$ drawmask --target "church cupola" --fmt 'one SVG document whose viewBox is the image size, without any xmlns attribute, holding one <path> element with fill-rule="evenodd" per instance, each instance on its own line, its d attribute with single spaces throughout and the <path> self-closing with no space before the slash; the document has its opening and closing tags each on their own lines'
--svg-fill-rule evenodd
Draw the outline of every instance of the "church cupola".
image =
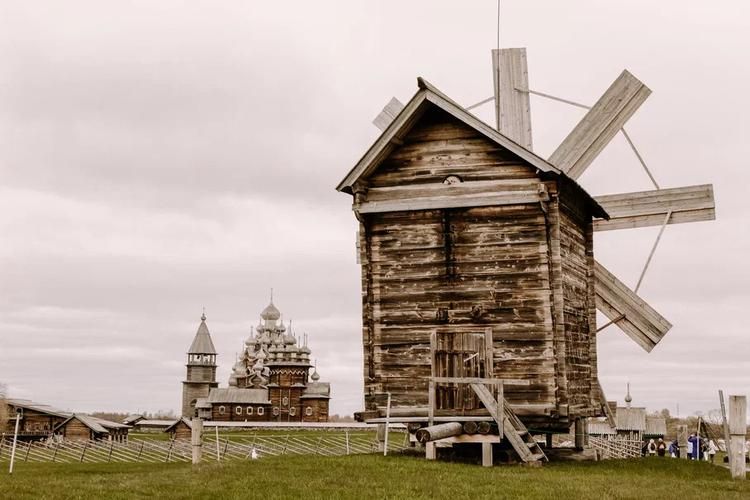
<svg viewBox="0 0 750 500">
<path fill-rule="evenodd" d="M 217 360 L 217 353 L 211 338 L 206 322 L 205 311 L 201 317 L 201 321 L 187 353 L 186 378 L 183 382 L 182 415 L 189 418 L 194 415 L 196 402 L 200 398 L 206 398 L 212 388 L 219 387 L 216 380 Z"/>
</svg>

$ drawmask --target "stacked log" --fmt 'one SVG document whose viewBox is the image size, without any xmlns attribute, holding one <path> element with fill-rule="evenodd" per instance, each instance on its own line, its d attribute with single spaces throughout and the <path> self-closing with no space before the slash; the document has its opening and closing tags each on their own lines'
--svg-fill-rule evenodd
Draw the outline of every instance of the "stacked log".
<svg viewBox="0 0 750 500">
<path fill-rule="evenodd" d="M 463 424 L 456 422 L 451 422 L 425 427 L 417 430 L 415 435 L 417 440 L 421 443 L 425 443 L 448 437 L 459 435 L 463 433 Z"/>
</svg>

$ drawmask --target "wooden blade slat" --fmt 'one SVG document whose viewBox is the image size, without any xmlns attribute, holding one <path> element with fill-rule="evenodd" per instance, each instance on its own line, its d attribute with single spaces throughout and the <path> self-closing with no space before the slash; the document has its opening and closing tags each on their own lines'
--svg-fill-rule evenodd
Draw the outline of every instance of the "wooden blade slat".
<svg viewBox="0 0 750 500">
<path fill-rule="evenodd" d="M 549 158 L 550 162 L 565 172 L 573 179 L 577 179 L 600 153 L 651 93 L 650 89 L 627 71 L 623 71 Z"/>
<path fill-rule="evenodd" d="M 648 352 L 662 339 L 672 326 L 669 322 L 599 263 L 595 261 L 595 280 L 596 302 L 597 308 L 611 320 L 614 321 L 622 317 L 615 324 L 644 349 Z"/>
<path fill-rule="evenodd" d="M 674 224 L 699 221 L 715 220 L 715 206 L 712 185 L 697 185 L 684 187 L 638 192 L 599 196 L 594 199 L 605 209 L 610 216 L 610 220 L 594 220 L 594 230 L 599 231 L 654 226 L 662 225 L 667 212 L 673 212 L 667 224 Z"/>
<path fill-rule="evenodd" d="M 507 48 L 509 49 L 492 50 L 493 75 L 495 102 L 495 109 L 497 128 L 499 132 L 529 150 L 532 150 L 532 139 L 529 92 L 521 92 L 517 89 L 528 90 L 528 76 L 526 52 L 526 48 Z"/>
<path fill-rule="evenodd" d="M 376 117 L 372 122 L 383 132 L 392 122 L 404 107 L 403 103 L 394 97 L 393 97 Z"/>
</svg>

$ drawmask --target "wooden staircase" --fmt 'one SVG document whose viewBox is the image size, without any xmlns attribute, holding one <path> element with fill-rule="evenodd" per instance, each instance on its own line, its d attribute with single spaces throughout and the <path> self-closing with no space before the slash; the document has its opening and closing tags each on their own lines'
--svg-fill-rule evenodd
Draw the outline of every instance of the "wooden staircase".
<svg viewBox="0 0 750 500">
<path fill-rule="evenodd" d="M 471 383 L 471 388 L 475 392 L 498 425 L 500 437 L 505 439 L 510 443 L 522 462 L 529 464 L 537 464 L 548 461 L 547 456 L 522 422 L 518 418 L 502 395 L 496 400 L 486 385 L 478 383 Z M 502 409 L 498 408 L 498 401 L 502 402 Z"/>
</svg>

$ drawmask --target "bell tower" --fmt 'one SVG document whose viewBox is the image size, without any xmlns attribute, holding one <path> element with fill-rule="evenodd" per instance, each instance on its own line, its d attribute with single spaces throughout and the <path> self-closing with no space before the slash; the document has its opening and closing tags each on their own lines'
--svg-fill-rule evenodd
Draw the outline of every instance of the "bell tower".
<svg viewBox="0 0 750 500">
<path fill-rule="evenodd" d="M 207 327 L 205 313 L 202 313 L 200 324 L 188 352 L 186 379 L 183 383 L 182 404 L 182 415 L 189 418 L 193 416 L 197 398 L 207 398 L 211 389 L 219 386 L 216 380 L 216 358 L 217 354 Z"/>
</svg>

